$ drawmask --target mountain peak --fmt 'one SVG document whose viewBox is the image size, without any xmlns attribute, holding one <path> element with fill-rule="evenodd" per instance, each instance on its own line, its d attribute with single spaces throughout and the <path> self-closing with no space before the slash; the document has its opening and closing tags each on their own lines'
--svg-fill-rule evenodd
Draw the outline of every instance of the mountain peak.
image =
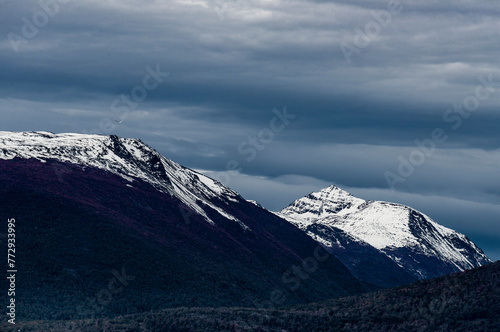
<svg viewBox="0 0 500 332">
<path fill-rule="evenodd" d="M 332 201 L 330 200 L 335 200 L 340 197 L 353 197 L 354 199 L 354 196 L 348 192 L 334 185 L 330 185 L 329 187 L 323 189 L 318 192 L 311 193 L 313 194 L 317 194 L 316 196 L 323 198 L 321 199 Z"/>
<path fill-rule="evenodd" d="M 332 190 L 343 191 L 343 190 L 335 185 L 330 185 L 330 186 L 321 190 L 321 191 L 325 190 L 332 191 Z"/>
<path fill-rule="evenodd" d="M 319 219 L 348 209 L 354 208 L 366 202 L 364 200 L 354 197 L 348 192 L 334 185 L 332 185 L 317 192 L 313 192 L 306 196 L 293 202 L 287 207 L 280 212 L 280 214 L 285 215 L 306 224 L 312 223 Z"/>
<path fill-rule="evenodd" d="M 421 279 L 436 276 L 436 271 L 443 271 L 452 272 L 470 268 L 491 262 L 481 250 L 464 235 L 455 231 L 440 225 L 427 216 L 405 205 L 378 201 L 364 201 L 333 185 L 295 201 L 278 214 L 302 229 L 307 231 L 318 241 L 325 244 L 339 243 L 339 229 L 361 243 L 365 243 L 384 253 L 397 264 Z M 427 263 L 431 261 L 440 263 Z"/>
</svg>

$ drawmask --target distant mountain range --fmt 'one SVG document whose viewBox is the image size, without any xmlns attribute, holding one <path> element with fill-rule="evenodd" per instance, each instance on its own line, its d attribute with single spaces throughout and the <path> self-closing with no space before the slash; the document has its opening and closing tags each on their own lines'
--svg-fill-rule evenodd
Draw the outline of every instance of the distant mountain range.
<svg viewBox="0 0 500 332">
<path fill-rule="evenodd" d="M 22 319 L 69 319 L 127 314 L 172 307 L 204 307 L 243 306 L 273 308 L 285 305 L 302 304 L 363 293 L 475 267 L 491 261 L 464 235 L 439 225 L 426 216 L 408 207 L 396 204 L 360 200 L 333 186 L 298 200 L 279 213 L 271 213 L 254 202 L 248 202 L 237 193 L 218 182 L 169 160 L 140 140 L 108 136 L 38 132 L 0 132 L 0 191 L 2 198 L 1 219 L 16 218 L 20 286 L 17 296 L 23 307 Z"/>
<path fill-rule="evenodd" d="M 331 186 L 318 192 L 315 192 L 295 201 L 277 214 L 288 220 L 331 251 L 338 258 L 359 278 L 384 287 L 399 285 L 422 279 L 427 279 L 488 264 L 492 261 L 472 242 L 465 235 L 440 225 L 424 214 L 404 205 L 386 202 L 362 200 L 335 186 Z"/>
</svg>

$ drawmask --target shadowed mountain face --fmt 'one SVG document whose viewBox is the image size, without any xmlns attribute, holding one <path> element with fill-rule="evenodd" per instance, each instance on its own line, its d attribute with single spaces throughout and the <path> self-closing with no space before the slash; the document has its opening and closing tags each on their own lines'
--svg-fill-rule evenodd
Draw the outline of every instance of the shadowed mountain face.
<svg viewBox="0 0 500 332">
<path fill-rule="evenodd" d="M 321 243 L 323 238 L 334 239 L 336 241 L 324 247 L 341 261 L 358 278 L 383 288 L 388 288 L 400 285 L 412 283 L 418 280 L 415 276 L 398 265 L 383 253 L 367 243 L 350 235 L 346 232 L 337 228 L 320 224 L 313 224 L 305 227 L 304 231 L 314 239 L 316 239 Z"/>
<path fill-rule="evenodd" d="M 277 214 L 303 230 L 314 239 L 323 245 L 346 265 L 354 275 L 361 279 L 382 287 L 390 287 L 409 283 L 421 279 L 427 279 L 480 266 L 491 262 L 489 258 L 471 241 L 464 235 L 438 224 L 427 216 L 407 206 L 393 203 L 361 200 L 334 185 L 297 200 Z"/>
<path fill-rule="evenodd" d="M 8 141 L 11 135 L 3 133 L 0 148 L 0 194 L 2 198 L 1 219 L 15 218 L 18 278 L 16 297 L 19 306 L 18 319 L 60 319 L 107 316 L 178 306 L 249 306 L 269 307 L 310 302 L 365 292 L 374 288 L 358 281 L 340 261 L 328 254 L 314 241 L 300 230 L 279 217 L 246 201 L 236 193 L 216 182 L 170 161 L 139 141 L 108 137 L 77 135 L 79 137 L 38 133 L 18 134 L 18 141 Z"/>
</svg>

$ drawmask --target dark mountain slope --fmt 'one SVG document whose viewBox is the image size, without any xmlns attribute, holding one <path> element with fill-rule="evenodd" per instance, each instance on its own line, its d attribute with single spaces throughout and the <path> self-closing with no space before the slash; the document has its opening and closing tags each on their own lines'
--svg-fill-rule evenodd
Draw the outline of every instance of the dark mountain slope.
<svg viewBox="0 0 500 332">
<path fill-rule="evenodd" d="M 247 228 L 227 218 L 200 201 L 212 223 L 182 202 L 175 196 L 158 190 L 149 183 L 136 179 L 131 182 L 118 175 L 100 169 L 56 161 L 14 158 L 10 160 L 0 160 L 0 194 L 2 198 L 1 219 L 16 218 L 18 281 L 18 319 L 62 319 L 105 316 L 147 311 L 153 309 L 182 306 L 252 306 L 270 299 L 274 291 L 282 292 L 281 305 L 303 303 L 364 292 L 370 289 L 359 281 L 333 256 L 317 264 L 317 269 L 302 279 L 293 276 L 292 266 L 302 266 L 302 259 L 313 256 L 318 245 L 302 232 L 282 219 L 238 197 L 230 201 L 211 197 L 208 201 L 240 220 Z M 108 291 L 114 281 L 113 288 L 121 290 L 112 294 Z"/>
</svg>

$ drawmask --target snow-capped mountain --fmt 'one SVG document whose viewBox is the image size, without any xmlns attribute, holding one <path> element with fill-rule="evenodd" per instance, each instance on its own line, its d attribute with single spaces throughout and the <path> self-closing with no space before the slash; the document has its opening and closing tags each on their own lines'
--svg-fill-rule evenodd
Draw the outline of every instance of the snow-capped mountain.
<svg viewBox="0 0 500 332">
<path fill-rule="evenodd" d="M 306 234 L 285 220 L 245 199 L 220 183 L 170 160 L 139 140 L 97 135 L 57 134 L 46 132 L 0 132 L 0 174 L 1 220 L 16 218 L 16 245 L 21 249 L 15 259 L 23 263 L 17 277 L 24 282 L 15 297 L 23 306 L 23 317 L 34 319 L 53 319 L 84 318 L 102 314 L 119 315 L 168 307 L 205 306 L 244 306 L 271 307 L 304 303 L 352 295 L 377 289 L 360 281 L 335 257 L 327 252 Z M 110 300 L 100 297 L 113 276 L 122 278 L 126 274 L 126 287 Z M 320 264 L 304 280 L 304 273 L 310 269 L 302 261 L 308 257 L 318 257 Z M 279 289 L 281 295 L 278 299 L 274 295 Z"/>
<path fill-rule="evenodd" d="M 118 175 L 128 180 L 133 187 L 134 178 L 140 179 L 153 185 L 159 190 L 176 197 L 196 212 L 205 217 L 208 222 L 213 222 L 208 216 L 205 210 L 207 206 L 216 211 L 224 217 L 239 223 L 242 228 L 247 229 L 246 225 L 211 202 L 212 199 L 222 199 L 237 202 L 241 197 L 236 193 L 214 180 L 176 163 L 168 159 L 138 139 L 120 138 L 114 135 L 108 136 L 76 134 L 56 134 L 48 132 L 0 132 L 0 159 L 22 158 L 27 159 L 32 158 L 42 161 L 53 159 L 64 162 L 102 169 Z"/>
<path fill-rule="evenodd" d="M 418 279 L 425 279 L 449 273 L 474 268 L 492 261 L 472 242 L 465 235 L 440 225 L 424 214 L 404 205 L 378 201 L 367 201 L 355 197 L 334 185 L 324 189 L 297 200 L 281 211 L 277 213 L 304 231 L 318 242 L 348 258 L 352 257 L 353 251 L 347 251 L 344 247 L 354 241 L 359 245 L 370 246 L 386 256 L 403 269 Z M 349 265 L 344 257 L 343 264 Z M 362 269 L 361 265 L 356 267 Z"/>
</svg>

